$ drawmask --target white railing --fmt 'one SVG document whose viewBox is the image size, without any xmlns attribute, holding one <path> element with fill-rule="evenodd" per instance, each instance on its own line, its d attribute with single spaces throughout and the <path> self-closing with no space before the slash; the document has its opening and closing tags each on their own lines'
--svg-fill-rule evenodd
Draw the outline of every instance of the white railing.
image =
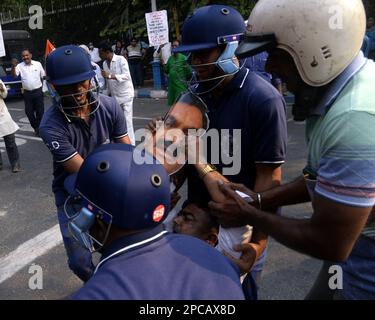
<svg viewBox="0 0 375 320">
<path fill-rule="evenodd" d="M 74 6 L 66 7 L 65 1 L 58 1 L 59 5 L 51 1 L 51 5 L 49 9 L 48 9 L 43 12 L 43 16 L 53 15 L 74 10 L 79 10 L 100 5 L 109 4 L 113 3 L 113 0 L 100 0 L 96 1 L 92 1 L 82 4 L 78 4 Z M 3 25 L 16 22 L 29 20 L 31 15 L 28 13 L 28 9 L 19 7 L 17 10 L 13 8 L 13 11 L 4 12 L 0 12 L 0 24 Z"/>
</svg>

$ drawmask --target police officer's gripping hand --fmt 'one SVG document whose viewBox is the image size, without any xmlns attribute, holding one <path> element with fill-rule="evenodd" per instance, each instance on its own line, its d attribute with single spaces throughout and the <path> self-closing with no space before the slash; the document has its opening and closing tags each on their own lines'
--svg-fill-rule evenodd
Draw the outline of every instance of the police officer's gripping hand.
<svg viewBox="0 0 375 320">
<path fill-rule="evenodd" d="M 236 258 L 226 252 L 223 252 L 223 254 L 239 267 L 241 275 L 243 275 L 251 271 L 252 268 L 257 259 L 257 252 L 256 248 L 257 244 L 253 243 L 245 243 L 243 244 L 238 244 L 233 247 L 233 250 L 237 252 L 242 252 L 240 258 Z"/>
<path fill-rule="evenodd" d="M 219 186 L 220 191 L 226 196 L 227 200 L 223 202 L 219 203 L 212 201 L 209 202 L 209 206 L 212 210 L 212 214 L 216 216 L 219 222 L 224 228 L 228 228 L 241 227 L 247 225 L 252 225 L 252 222 L 258 211 L 255 207 L 251 205 L 243 198 L 236 193 L 236 189 L 254 198 L 254 193 L 242 185 L 235 184 L 231 183 L 220 183 Z"/>
</svg>

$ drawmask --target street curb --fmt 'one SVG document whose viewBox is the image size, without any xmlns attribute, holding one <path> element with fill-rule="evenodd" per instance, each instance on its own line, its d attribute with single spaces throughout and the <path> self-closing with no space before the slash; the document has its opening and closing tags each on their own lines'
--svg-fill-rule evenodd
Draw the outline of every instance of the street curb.
<svg viewBox="0 0 375 320">
<path fill-rule="evenodd" d="M 167 99 L 168 93 L 166 90 L 160 90 L 142 89 L 138 89 L 140 90 L 135 90 L 135 98 L 139 98 L 158 99 Z M 293 104 L 294 102 L 294 95 L 288 93 L 284 98 L 287 104 Z"/>
<path fill-rule="evenodd" d="M 135 97 L 138 98 L 161 99 L 167 99 L 167 91 L 163 90 L 158 90 L 142 89 L 138 89 L 140 90 L 135 90 Z"/>
</svg>

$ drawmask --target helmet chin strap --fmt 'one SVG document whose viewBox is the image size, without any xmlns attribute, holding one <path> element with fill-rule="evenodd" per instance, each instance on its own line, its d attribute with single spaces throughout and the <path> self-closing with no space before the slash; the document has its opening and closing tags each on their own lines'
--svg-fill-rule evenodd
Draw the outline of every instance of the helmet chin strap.
<svg viewBox="0 0 375 320">
<path fill-rule="evenodd" d="M 207 81 L 200 81 L 192 82 L 189 84 L 188 89 L 191 93 L 193 93 L 197 95 L 203 95 L 209 93 L 213 91 L 220 86 L 229 75 L 225 75 L 223 76 L 214 78 Z M 208 83 L 209 81 L 212 82 L 217 82 L 211 86 L 212 87 L 207 90 L 202 92 L 193 92 L 192 89 L 196 85 L 202 83 L 203 85 Z M 215 81 L 218 80 L 220 81 Z"/>
<path fill-rule="evenodd" d="M 207 87 L 210 83 L 212 83 L 211 87 L 205 91 L 203 92 L 194 92 L 194 94 L 199 95 L 207 94 L 207 93 L 211 92 L 217 88 L 223 83 L 226 78 L 235 75 L 239 70 L 238 68 L 238 70 L 232 73 L 228 74 L 223 74 L 212 78 L 199 80 L 193 75 L 191 79 L 187 83 L 189 91 L 193 92 L 191 89 L 197 85 L 202 84 L 202 85 Z M 199 65 L 192 65 L 193 68 L 199 66 L 216 65 L 218 70 L 222 72 L 222 70 L 218 67 L 217 62 L 213 62 L 215 63 L 211 63 Z"/>
<path fill-rule="evenodd" d="M 190 64 L 193 69 L 201 67 L 205 67 L 214 65 L 222 74 L 212 78 L 199 80 L 194 78 L 194 75 L 191 80 L 187 82 L 189 88 L 193 87 L 197 84 L 201 84 L 212 83 L 212 86 L 207 90 L 203 92 L 195 93 L 197 95 L 202 95 L 211 92 L 216 89 L 224 82 L 226 78 L 235 75 L 238 71 L 242 69 L 243 65 L 239 66 L 235 61 L 236 57 L 235 52 L 238 46 L 238 41 L 231 41 L 226 43 L 225 49 L 222 52 L 216 61 L 208 63 L 202 64 Z"/>
<path fill-rule="evenodd" d="M 306 84 L 301 80 L 301 84 L 295 94 L 295 102 L 292 108 L 292 113 L 295 121 L 299 122 L 301 121 L 305 121 L 310 114 L 311 110 L 316 106 L 321 96 L 321 92 L 322 88 L 320 87 L 313 87 Z"/>
<path fill-rule="evenodd" d="M 188 90 L 193 93 L 197 95 L 201 95 L 209 93 L 216 89 L 223 83 L 226 78 L 234 75 L 240 71 L 244 66 L 246 59 L 235 71 L 231 73 L 227 73 L 213 78 L 201 80 L 193 79 L 193 78 L 189 81 L 188 82 Z M 193 89 L 196 85 L 209 83 L 210 82 L 214 82 L 211 88 L 203 92 L 194 92 L 192 91 Z M 217 69 L 221 71 L 223 70 L 219 67 L 217 62 L 213 62 L 213 63 L 204 64 L 200 65 L 191 65 L 194 67 L 200 66 L 215 65 L 219 68 Z M 216 80 L 220 80 L 221 81 L 216 81 Z"/>
<path fill-rule="evenodd" d="M 201 95 L 212 91 L 218 87 L 228 76 L 231 76 L 238 72 L 236 72 L 232 74 L 226 74 L 218 76 L 213 78 L 200 80 L 197 79 L 195 74 L 194 73 L 190 79 L 191 80 L 185 80 L 187 79 L 183 78 L 178 74 L 178 79 L 181 83 L 185 84 L 190 92 L 196 95 Z M 215 82 L 209 90 L 201 93 L 193 92 L 192 89 L 193 88 L 197 85 L 210 83 L 211 82 Z M 210 63 L 202 65 L 202 66 L 211 65 L 216 65 L 216 62 L 212 63 Z M 179 63 L 175 63 L 175 66 L 178 67 Z M 180 67 L 184 67 L 182 64 Z M 197 66 L 198 65 L 194 65 L 193 67 Z M 216 80 L 221 80 L 219 81 L 214 81 Z"/>
</svg>

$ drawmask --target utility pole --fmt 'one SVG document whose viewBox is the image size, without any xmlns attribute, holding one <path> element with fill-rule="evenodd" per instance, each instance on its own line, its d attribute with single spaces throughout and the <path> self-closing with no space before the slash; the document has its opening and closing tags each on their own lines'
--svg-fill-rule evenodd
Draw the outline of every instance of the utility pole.
<svg viewBox="0 0 375 320">
<path fill-rule="evenodd" d="M 157 7 L 156 0 L 151 0 L 151 10 L 154 11 L 152 12 L 157 11 Z"/>
<path fill-rule="evenodd" d="M 180 30 L 179 26 L 178 17 L 177 5 L 175 3 L 172 8 L 172 13 L 173 21 L 175 28 L 176 38 L 179 42 L 180 40 Z"/>
</svg>

